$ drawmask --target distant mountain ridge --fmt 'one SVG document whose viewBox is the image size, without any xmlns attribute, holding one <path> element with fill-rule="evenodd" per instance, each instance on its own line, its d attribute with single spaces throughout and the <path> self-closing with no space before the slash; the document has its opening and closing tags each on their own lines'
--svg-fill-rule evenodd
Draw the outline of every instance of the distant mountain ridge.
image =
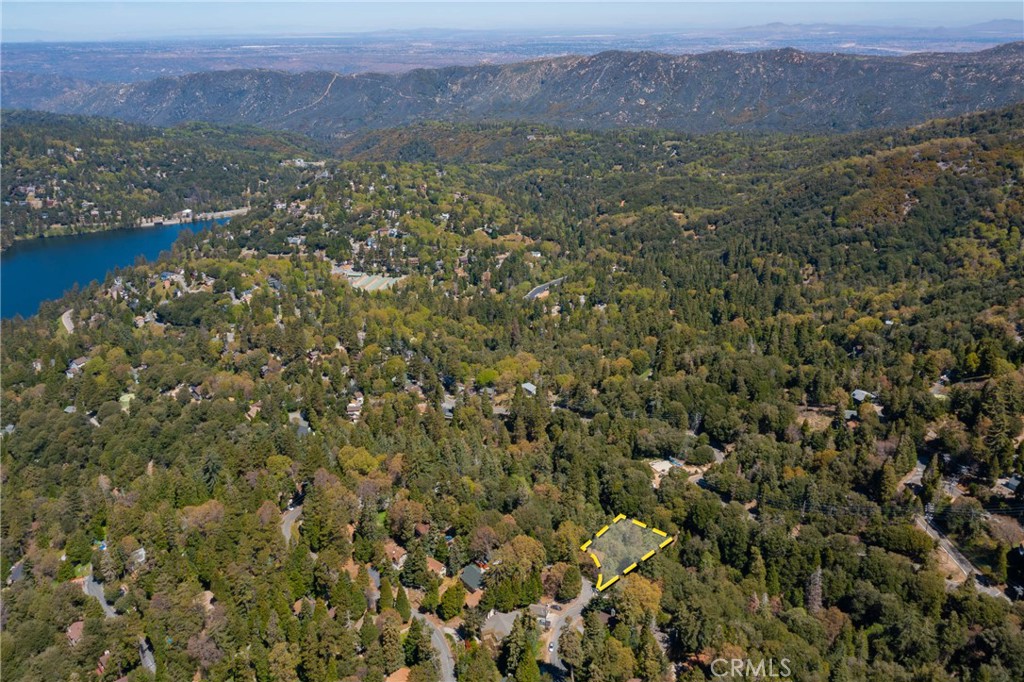
<svg viewBox="0 0 1024 682">
<path fill-rule="evenodd" d="M 95 84 L 44 76 L 3 73 L 3 106 L 112 117 L 159 126 L 193 120 L 217 123 L 243 123 L 301 132 L 320 138 L 343 138 L 358 132 L 430 120 L 464 122 L 521 120 L 579 128 L 654 127 L 698 133 L 731 130 L 795 132 L 841 132 L 883 126 L 900 126 L 1024 101 L 1024 41 L 974 53 L 926 53 L 897 57 L 810 53 L 789 48 L 751 53 L 718 52 L 690 55 L 611 51 L 585 57 L 573 56 L 506 64 L 416 70 L 398 75 L 362 74 L 345 76 L 326 72 L 289 73 L 261 70 L 212 71 L 123 85 Z"/>
</svg>

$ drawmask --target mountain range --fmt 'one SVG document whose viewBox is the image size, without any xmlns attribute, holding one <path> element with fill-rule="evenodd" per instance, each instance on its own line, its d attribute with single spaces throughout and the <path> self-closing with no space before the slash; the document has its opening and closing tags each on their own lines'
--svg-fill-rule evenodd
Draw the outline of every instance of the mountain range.
<svg viewBox="0 0 1024 682">
<path fill-rule="evenodd" d="M 155 125 L 171 125 L 185 121 L 250 124 L 305 133 L 317 138 L 340 139 L 367 130 L 398 126 L 428 120 L 467 122 L 517 120 L 583 128 L 652 127 L 699 133 L 727 130 L 794 132 L 841 132 L 881 126 L 897 126 L 1007 105 L 1024 99 L 1024 41 L 971 53 L 923 53 L 900 57 L 813 53 L 789 48 L 750 53 L 720 51 L 694 55 L 609 51 L 590 56 L 569 56 L 508 64 L 419 69 L 400 74 L 340 74 L 321 71 L 296 74 L 266 70 L 210 71 L 127 84 L 96 83 L 50 75 L 4 72 L 2 87 L 4 107 L 112 117 Z"/>
</svg>

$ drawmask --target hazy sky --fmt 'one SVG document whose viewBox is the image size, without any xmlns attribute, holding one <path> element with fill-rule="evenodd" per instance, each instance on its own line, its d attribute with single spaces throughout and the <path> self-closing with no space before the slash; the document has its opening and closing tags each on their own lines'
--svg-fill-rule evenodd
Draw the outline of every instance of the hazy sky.
<svg viewBox="0 0 1024 682">
<path fill-rule="evenodd" d="M 713 3 L 681 2 L 427 2 L 240 2 L 152 2 L 145 0 L 130 2 L 40 2 L 33 0 L 2 0 L 2 36 L 4 40 L 96 40 L 225 35 L 319 35 L 331 33 L 427 28 L 533 30 L 549 32 L 609 32 L 638 29 L 680 30 L 689 28 L 750 26 L 774 22 L 797 23 L 817 22 L 909 26 L 959 26 L 999 19 L 1021 19 L 1024 14 L 1022 2 L 935 2 L 928 0 L 901 2 L 868 2 L 810 1 L 781 3 L 719 0 Z"/>
</svg>

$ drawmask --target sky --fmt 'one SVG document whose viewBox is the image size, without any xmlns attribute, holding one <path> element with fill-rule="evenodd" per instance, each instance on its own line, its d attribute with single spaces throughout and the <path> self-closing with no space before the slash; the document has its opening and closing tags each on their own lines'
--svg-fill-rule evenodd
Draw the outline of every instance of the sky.
<svg viewBox="0 0 1024 682">
<path fill-rule="evenodd" d="M 230 36 L 316 35 L 389 30 L 442 29 L 528 31 L 559 33 L 616 32 L 636 30 L 676 30 L 764 25 L 768 23 L 823 23 L 921 27 L 954 27 L 995 20 L 1024 18 L 1024 3 L 987 1 L 935 2 L 931 0 L 848 2 L 832 0 L 785 2 L 722 0 L 715 2 L 643 2 L 639 1 L 559 2 L 500 2 L 496 1 L 450 2 L 413 1 L 407 2 L 270 2 L 255 0 L 243 2 L 154 2 L 147 0 L 128 2 L 42 2 L 35 0 L 2 0 L 2 39 L 6 41 L 83 41 Z"/>
</svg>

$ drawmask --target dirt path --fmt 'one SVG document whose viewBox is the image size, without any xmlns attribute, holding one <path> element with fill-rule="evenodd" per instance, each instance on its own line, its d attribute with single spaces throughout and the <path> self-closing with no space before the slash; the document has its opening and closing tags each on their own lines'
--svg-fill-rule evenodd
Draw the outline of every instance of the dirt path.
<svg viewBox="0 0 1024 682">
<path fill-rule="evenodd" d="M 324 100 L 328 95 L 339 76 L 339 75 L 335 73 L 332 79 L 320 97 L 306 105 L 299 107 L 288 112 L 280 118 L 285 119 L 296 113 L 312 108 Z"/>
</svg>

